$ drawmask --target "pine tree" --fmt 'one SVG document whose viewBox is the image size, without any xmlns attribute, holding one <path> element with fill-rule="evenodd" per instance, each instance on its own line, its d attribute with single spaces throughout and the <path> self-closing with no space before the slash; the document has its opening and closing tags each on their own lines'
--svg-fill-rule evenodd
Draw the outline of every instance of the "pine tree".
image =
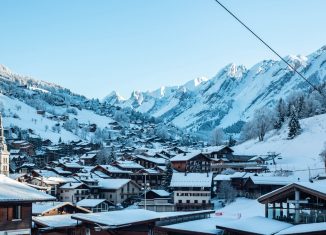
<svg viewBox="0 0 326 235">
<path fill-rule="evenodd" d="M 274 128 L 276 129 L 280 129 L 282 126 L 285 120 L 286 112 L 286 107 L 285 103 L 282 98 L 281 98 L 278 103 L 276 107 L 276 114 L 277 112 L 276 119 L 277 119 L 274 124 Z"/>
<path fill-rule="evenodd" d="M 233 137 L 231 134 L 229 137 L 228 143 L 228 147 L 232 147 L 235 146 L 236 142 L 237 142 Z"/>
<path fill-rule="evenodd" d="M 166 170 L 163 176 L 162 185 L 164 189 L 168 189 L 168 188 L 170 185 L 171 180 L 173 172 L 172 165 L 171 167 L 171 163 L 169 160 L 166 166 Z"/>
<path fill-rule="evenodd" d="M 300 134 L 301 128 L 298 117 L 298 115 L 294 106 L 292 106 L 290 115 L 290 119 L 288 127 L 289 129 L 288 137 L 291 139 Z"/>
</svg>

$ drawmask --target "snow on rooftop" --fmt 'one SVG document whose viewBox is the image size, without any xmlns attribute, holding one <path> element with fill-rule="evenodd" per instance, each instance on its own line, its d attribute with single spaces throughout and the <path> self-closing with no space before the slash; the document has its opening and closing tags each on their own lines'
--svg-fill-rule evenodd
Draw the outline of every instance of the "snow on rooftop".
<svg viewBox="0 0 326 235">
<path fill-rule="evenodd" d="M 103 189 L 111 189 L 115 190 L 120 188 L 131 181 L 130 179 L 99 179 L 99 187 L 101 187 Z"/>
<path fill-rule="evenodd" d="M 143 169 L 144 167 L 133 161 L 123 161 L 119 160 L 121 161 L 116 161 L 118 166 L 122 168 L 133 169 Z"/>
<path fill-rule="evenodd" d="M 188 231 L 200 233 L 211 234 L 215 234 L 215 235 L 222 231 L 223 230 L 219 229 L 216 228 L 217 222 L 217 220 L 229 221 L 224 219 L 213 217 L 211 218 L 203 219 L 190 221 L 186 222 L 173 224 L 165 226 L 161 226 L 164 228 L 183 231 Z"/>
<path fill-rule="evenodd" d="M 107 200 L 105 199 L 84 199 L 78 202 L 77 203 L 76 205 L 80 207 L 95 207 L 101 203 Z"/>
<path fill-rule="evenodd" d="M 259 184 L 268 185 L 287 185 L 289 184 L 297 181 L 298 180 L 292 177 L 280 176 L 250 176 L 249 178 L 256 184 L 261 185 Z"/>
<path fill-rule="evenodd" d="M 163 158 L 149 157 L 144 156 L 140 155 L 136 155 L 136 158 L 138 158 L 151 162 L 161 165 L 164 165 L 166 163 L 166 159 Z"/>
<path fill-rule="evenodd" d="M 170 159 L 170 161 L 187 161 L 200 154 L 202 153 L 199 151 L 192 151 L 187 153 L 182 153 L 175 156 Z"/>
<path fill-rule="evenodd" d="M 77 219 L 77 220 L 88 221 L 108 226 L 116 226 L 125 225 L 133 223 L 151 220 L 155 220 L 159 218 L 158 215 L 159 213 L 152 211 L 140 209 L 129 209 L 131 210 L 126 210 L 114 211 L 97 213 L 83 214 L 75 214 L 71 217 Z"/>
<path fill-rule="evenodd" d="M 61 186 L 60 189 L 75 189 L 82 185 L 83 185 L 83 183 L 77 182 L 69 182 L 71 183 L 67 183 Z"/>
<path fill-rule="evenodd" d="M 271 235 L 283 230 L 292 226 L 292 224 L 287 223 L 276 220 L 270 219 L 264 217 L 258 216 L 254 216 L 256 217 L 251 217 L 237 220 L 230 222 L 223 223 L 223 224 L 218 226 L 218 227 L 227 228 L 234 230 L 243 231 L 249 233 L 258 234 Z"/>
<path fill-rule="evenodd" d="M 128 171 L 120 169 L 117 167 L 110 165 L 100 165 L 101 167 L 112 173 L 133 173 L 130 171 Z"/>
<path fill-rule="evenodd" d="M 53 209 L 60 207 L 64 205 L 68 204 L 70 203 L 64 202 L 56 202 L 52 201 L 54 202 L 41 202 L 33 203 L 32 206 L 32 214 L 34 215 L 38 215 L 46 212 Z"/>
<path fill-rule="evenodd" d="M 26 185 L 0 174 L 0 202 L 19 201 L 51 201 L 55 200 L 55 197 L 49 196 L 51 195 L 46 194 Z"/>
<path fill-rule="evenodd" d="M 32 217 L 32 219 L 34 222 L 35 223 L 40 224 L 47 227 L 55 228 L 72 227 L 76 227 L 74 226 L 78 225 L 78 221 L 74 219 L 70 218 L 73 216 L 71 214 L 68 214 L 64 215 L 60 215 L 46 216 L 42 216 Z"/>
<path fill-rule="evenodd" d="M 149 190 L 151 191 L 162 197 L 166 197 L 170 196 L 170 193 L 164 190 L 159 190 L 151 189 L 153 190 Z"/>
<path fill-rule="evenodd" d="M 293 226 L 280 231 L 281 232 L 276 233 L 276 235 L 296 234 L 303 234 L 308 233 L 315 232 L 315 234 L 325 234 L 326 230 L 326 222 L 321 222 L 323 223 L 317 223 L 305 224 L 295 225 Z"/>
<path fill-rule="evenodd" d="M 295 184 L 308 188 L 321 193 L 326 194 L 326 180 L 321 180 L 317 181 L 312 182 L 314 183 L 308 182 L 295 182 Z"/>
<path fill-rule="evenodd" d="M 211 187 L 212 182 L 212 178 L 213 174 L 211 173 L 189 173 L 185 174 L 185 173 L 174 172 L 171 180 L 170 187 Z"/>
</svg>

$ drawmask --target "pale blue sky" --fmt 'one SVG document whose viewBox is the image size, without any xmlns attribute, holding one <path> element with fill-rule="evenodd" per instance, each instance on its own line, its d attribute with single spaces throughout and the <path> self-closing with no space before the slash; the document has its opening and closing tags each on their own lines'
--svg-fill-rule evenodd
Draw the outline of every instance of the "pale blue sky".
<svg viewBox="0 0 326 235">
<path fill-rule="evenodd" d="M 212 77 L 224 66 L 231 62 L 251 66 L 262 59 L 275 58 L 272 53 L 265 48 L 212 0 L 57 0 L 53 1 L 35 0 L 24 1 L 18 0 L 0 0 L 0 63 L 6 65 L 13 71 L 39 79 L 56 83 L 88 97 L 102 97 L 114 90 L 128 98 L 132 90 L 152 90 L 164 85 L 177 85 L 200 76 Z M 220 0 L 284 56 L 290 54 L 308 54 L 326 44 L 326 13 L 326 0 Z"/>
</svg>

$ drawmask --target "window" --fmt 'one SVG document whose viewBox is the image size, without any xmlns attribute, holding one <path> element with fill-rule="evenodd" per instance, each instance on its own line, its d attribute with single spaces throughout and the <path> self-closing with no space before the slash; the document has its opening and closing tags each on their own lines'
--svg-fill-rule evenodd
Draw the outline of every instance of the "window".
<svg viewBox="0 0 326 235">
<path fill-rule="evenodd" d="M 206 204 L 206 200 L 202 200 L 202 203 L 205 204 Z"/>
<path fill-rule="evenodd" d="M 187 203 L 190 203 L 190 200 L 186 200 Z"/>
<path fill-rule="evenodd" d="M 194 203 L 198 203 L 198 200 L 194 200 Z"/>
<path fill-rule="evenodd" d="M 182 203 L 182 200 L 178 200 L 178 203 Z"/>
<path fill-rule="evenodd" d="M 21 206 L 19 205 L 15 205 L 17 206 L 11 206 L 7 208 L 7 219 L 10 220 L 20 220 L 22 217 L 22 213 Z"/>
</svg>

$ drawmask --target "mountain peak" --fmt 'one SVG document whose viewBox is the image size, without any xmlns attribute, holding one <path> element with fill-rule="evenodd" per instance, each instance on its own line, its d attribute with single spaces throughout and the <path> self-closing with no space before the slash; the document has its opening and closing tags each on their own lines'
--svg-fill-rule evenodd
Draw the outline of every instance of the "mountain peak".
<svg viewBox="0 0 326 235">
<path fill-rule="evenodd" d="M 0 74 L 7 75 L 11 75 L 12 74 L 11 70 L 7 67 L 1 64 L 0 65 Z"/>
<path fill-rule="evenodd" d="M 112 105 L 116 103 L 119 103 L 126 100 L 126 99 L 119 94 L 115 91 L 112 91 L 110 94 L 103 98 L 103 102 L 106 102 Z"/>
<path fill-rule="evenodd" d="M 243 65 L 237 65 L 233 63 L 230 64 L 225 67 L 225 68 L 227 72 L 228 77 L 232 78 L 236 78 L 237 79 L 241 78 L 243 75 L 247 70 L 245 66 Z"/>
</svg>

